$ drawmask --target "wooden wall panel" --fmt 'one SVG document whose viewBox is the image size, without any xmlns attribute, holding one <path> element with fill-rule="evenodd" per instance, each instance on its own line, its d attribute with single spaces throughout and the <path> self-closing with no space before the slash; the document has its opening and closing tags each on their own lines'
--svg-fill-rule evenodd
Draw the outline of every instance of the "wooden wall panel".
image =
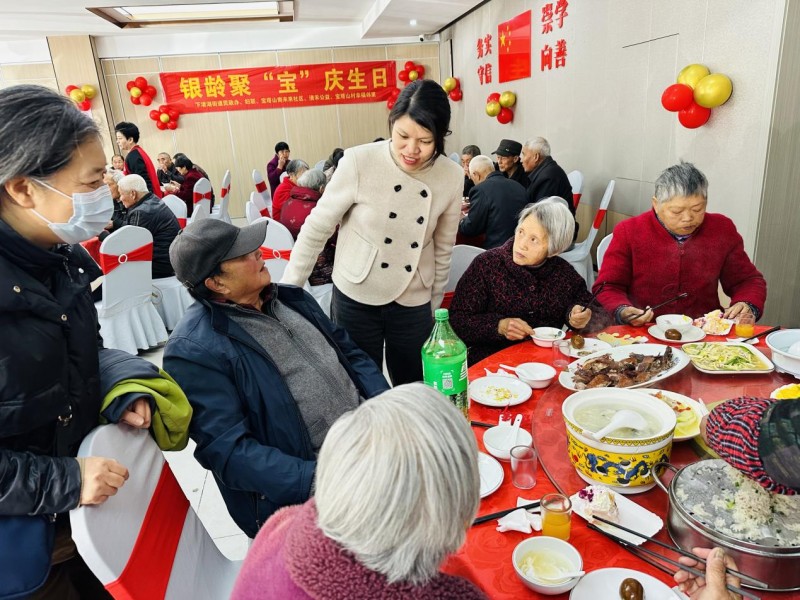
<svg viewBox="0 0 800 600">
<path fill-rule="evenodd" d="M 52 63 L 27 63 L 25 64 L 12 64 L 1 66 L 2 78 L 6 80 L 25 80 L 52 79 L 56 78 Z"/>
</svg>

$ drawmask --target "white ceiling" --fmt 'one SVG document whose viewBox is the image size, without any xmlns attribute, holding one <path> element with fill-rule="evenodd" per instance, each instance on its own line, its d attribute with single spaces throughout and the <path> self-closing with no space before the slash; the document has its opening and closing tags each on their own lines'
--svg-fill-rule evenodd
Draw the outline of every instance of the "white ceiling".
<svg viewBox="0 0 800 600">
<path fill-rule="evenodd" d="M 432 34 L 470 10 L 483 0 L 439 0 L 432 2 L 425 0 L 294 0 L 295 18 L 298 24 L 338 24 L 350 26 L 360 25 L 361 38 L 403 37 Z M 90 2 L 83 0 L 0 0 L 0 40 L 7 41 L 37 39 L 49 35 L 138 36 L 175 31 L 211 32 L 244 26 L 240 23 L 227 25 L 188 25 L 154 29 L 122 30 L 89 12 L 84 8 L 114 5 L 115 1 L 101 0 Z M 155 5 L 179 3 L 181 0 L 117 0 L 118 5 Z M 268 29 L 287 25 L 279 23 L 265 23 L 253 26 L 259 29 Z M 228 0 L 192 0 L 198 3 L 225 2 Z M 412 18 L 417 20 L 416 26 L 409 25 Z"/>
</svg>

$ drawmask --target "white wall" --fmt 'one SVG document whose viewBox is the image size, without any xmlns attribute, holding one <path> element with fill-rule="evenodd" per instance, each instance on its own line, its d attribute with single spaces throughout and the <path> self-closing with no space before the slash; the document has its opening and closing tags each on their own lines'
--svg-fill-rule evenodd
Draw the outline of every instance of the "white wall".
<svg viewBox="0 0 800 600">
<path fill-rule="evenodd" d="M 610 210 L 635 215 L 647 209 L 653 190 L 652 183 L 662 169 L 682 159 L 694 162 L 709 177 L 709 210 L 724 213 L 734 220 L 751 255 L 754 247 L 785 0 L 572 0 L 562 29 L 543 37 L 539 23 L 542 6 L 551 1 L 494 0 L 441 34 L 443 40 L 452 39 L 454 75 L 461 78 L 465 98 L 454 106 L 454 124 L 448 152 L 474 142 L 486 153 L 491 152 L 502 137 L 524 141 L 540 134 L 550 141 L 554 157 L 565 170 L 582 169 L 586 178 L 584 198 L 596 205 L 609 178 L 618 181 Z M 681 67 L 698 62 L 731 77 L 734 87 L 733 96 L 725 105 L 714 110 L 710 122 L 696 130 L 687 130 L 678 123 L 676 114 L 665 111 L 660 104 L 661 93 L 674 81 Z M 490 32 L 495 40 L 493 67 L 497 81 L 497 25 L 531 8 L 532 12 L 532 78 L 480 87 L 477 75 L 476 39 Z M 517 92 L 514 122 L 505 126 L 484 115 L 486 95 L 507 89 Z M 552 44 L 562 36 L 568 43 L 567 67 L 542 73 L 539 69 L 539 51 L 545 42 Z M 448 43 L 442 43 L 442 72 L 447 75 Z"/>
</svg>

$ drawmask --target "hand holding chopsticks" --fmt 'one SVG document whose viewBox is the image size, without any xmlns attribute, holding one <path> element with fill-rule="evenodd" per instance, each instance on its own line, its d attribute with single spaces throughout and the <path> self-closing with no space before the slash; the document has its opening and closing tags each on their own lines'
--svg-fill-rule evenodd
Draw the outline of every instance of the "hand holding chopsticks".
<svg viewBox="0 0 800 600">
<path fill-rule="evenodd" d="M 647 306 L 644 310 L 637 314 L 631 315 L 626 317 L 625 320 L 627 324 L 631 324 L 631 322 L 645 315 L 650 311 L 654 311 L 659 308 L 666 305 L 688 296 L 688 292 L 684 292 L 680 294 L 653 306 Z"/>
<path fill-rule="evenodd" d="M 540 507 L 540 501 L 537 501 L 517 507 L 507 509 L 479 517 L 474 520 L 472 524 L 473 526 L 493 520 L 501 518 L 517 510 L 522 509 L 527 510 Z"/>
</svg>

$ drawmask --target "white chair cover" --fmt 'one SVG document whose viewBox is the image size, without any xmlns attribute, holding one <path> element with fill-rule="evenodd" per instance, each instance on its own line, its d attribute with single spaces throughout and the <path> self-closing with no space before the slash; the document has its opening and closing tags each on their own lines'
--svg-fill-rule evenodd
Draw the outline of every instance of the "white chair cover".
<svg viewBox="0 0 800 600">
<path fill-rule="evenodd" d="M 229 170 L 226 170 L 221 186 L 220 191 L 221 200 L 218 204 L 214 206 L 211 216 L 219 219 L 227 223 L 231 223 L 231 219 L 229 215 L 230 190 L 231 184 L 231 175 Z"/>
<path fill-rule="evenodd" d="M 568 179 L 572 188 L 573 198 L 573 206 L 577 208 L 581 200 L 584 177 L 581 171 L 575 170 L 568 173 Z"/>
<path fill-rule="evenodd" d="M 264 245 L 264 247 L 276 250 L 291 250 L 294 245 L 294 239 L 290 231 L 281 223 L 273 219 L 269 218 Z"/>
<path fill-rule="evenodd" d="M 165 278 L 153 279 L 153 303 L 167 330 L 172 331 L 188 308 L 194 301 L 186 288 L 178 280 L 176 276 Z"/>
<path fill-rule="evenodd" d="M 587 237 L 584 241 L 577 244 L 570 250 L 559 255 L 564 259 L 567 260 L 584 279 L 587 284 L 587 288 L 591 289 L 595 279 L 594 269 L 592 264 L 591 253 L 591 249 L 600 227 L 603 221 L 612 197 L 615 185 L 615 180 L 611 180 L 608 184 L 595 217 L 592 227 Z"/>
<path fill-rule="evenodd" d="M 187 210 L 185 202 L 180 198 L 172 194 L 168 194 L 161 199 L 175 215 L 182 230 L 185 227 L 187 222 Z"/>
<path fill-rule="evenodd" d="M 475 257 L 483 252 L 484 249 L 468 245 L 455 245 L 452 252 L 451 263 L 448 281 L 444 290 L 445 295 L 442 304 L 442 308 L 448 308 L 458 282 Z"/>
<path fill-rule="evenodd" d="M 101 456 L 115 459 L 129 469 L 130 477 L 115 495 L 102 505 L 76 508 L 71 512 L 72 536 L 83 559 L 105 587 L 117 598 L 163 598 L 167 600 L 216 600 L 229 597 L 242 562 L 228 560 L 218 549 L 179 487 L 162 453 L 148 432 L 118 425 L 105 425 L 96 428 L 83 440 L 78 453 L 79 457 Z M 151 552 L 141 552 L 155 536 L 158 542 Z M 163 581 L 161 586 L 150 587 L 158 580 Z M 142 587 L 142 580 L 146 580 L 147 589 Z"/>
<path fill-rule="evenodd" d="M 251 194 L 251 200 L 255 200 L 256 207 L 261 211 L 267 208 L 268 214 L 262 214 L 262 216 L 271 216 L 272 212 L 272 200 L 270 188 L 264 180 L 260 172 L 255 168 L 252 173 L 252 176 L 257 194 L 259 198 L 257 201 Z"/>
<path fill-rule="evenodd" d="M 254 201 L 249 199 L 246 204 L 246 208 L 245 213 L 248 224 L 251 224 L 257 220 L 257 219 L 262 217 Z M 252 192 L 250 196 L 258 196 L 257 192 Z"/>
<path fill-rule="evenodd" d="M 307 288 L 310 293 L 315 299 L 325 314 L 330 318 L 330 307 L 332 296 L 333 283 L 325 284 L 313 286 L 308 286 Z"/>
<path fill-rule="evenodd" d="M 194 206 L 192 219 L 196 218 L 195 215 L 200 208 L 205 208 L 206 217 L 211 214 L 211 203 L 212 187 L 210 181 L 205 178 L 200 178 L 195 184 L 193 191 L 193 200 Z"/>
<path fill-rule="evenodd" d="M 313 168 L 320 171 L 324 171 L 324 167 L 326 160 L 324 159 L 319 161 L 318 161 Z"/>
<path fill-rule="evenodd" d="M 191 218 L 190 217 L 190 222 L 193 222 L 210 217 L 208 206 L 201 203 L 195 206 L 193 214 Z"/>
<path fill-rule="evenodd" d="M 100 254 L 119 256 L 119 265 L 105 274 L 102 291 L 102 300 L 96 304 L 101 332 L 105 347 L 120 349 L 135 355 L 139 349 L 148 349 L 167 342 L 167 333 L 164 324 L 152 302 L 152 285 L 151 260 L 128 260 L 128 255 L 153 241 L 152 234 L 146 229 L 133 226 L 124 226 L 107 237 L 100 246 Z"/>
<path fill-rule="evenodd" d="M 597 247 L 596 253 L 598 274 L 599 273 L 605 253 L 613 238 L 613 234 L 609 234 L 600 241 Z"/>
</svg>

